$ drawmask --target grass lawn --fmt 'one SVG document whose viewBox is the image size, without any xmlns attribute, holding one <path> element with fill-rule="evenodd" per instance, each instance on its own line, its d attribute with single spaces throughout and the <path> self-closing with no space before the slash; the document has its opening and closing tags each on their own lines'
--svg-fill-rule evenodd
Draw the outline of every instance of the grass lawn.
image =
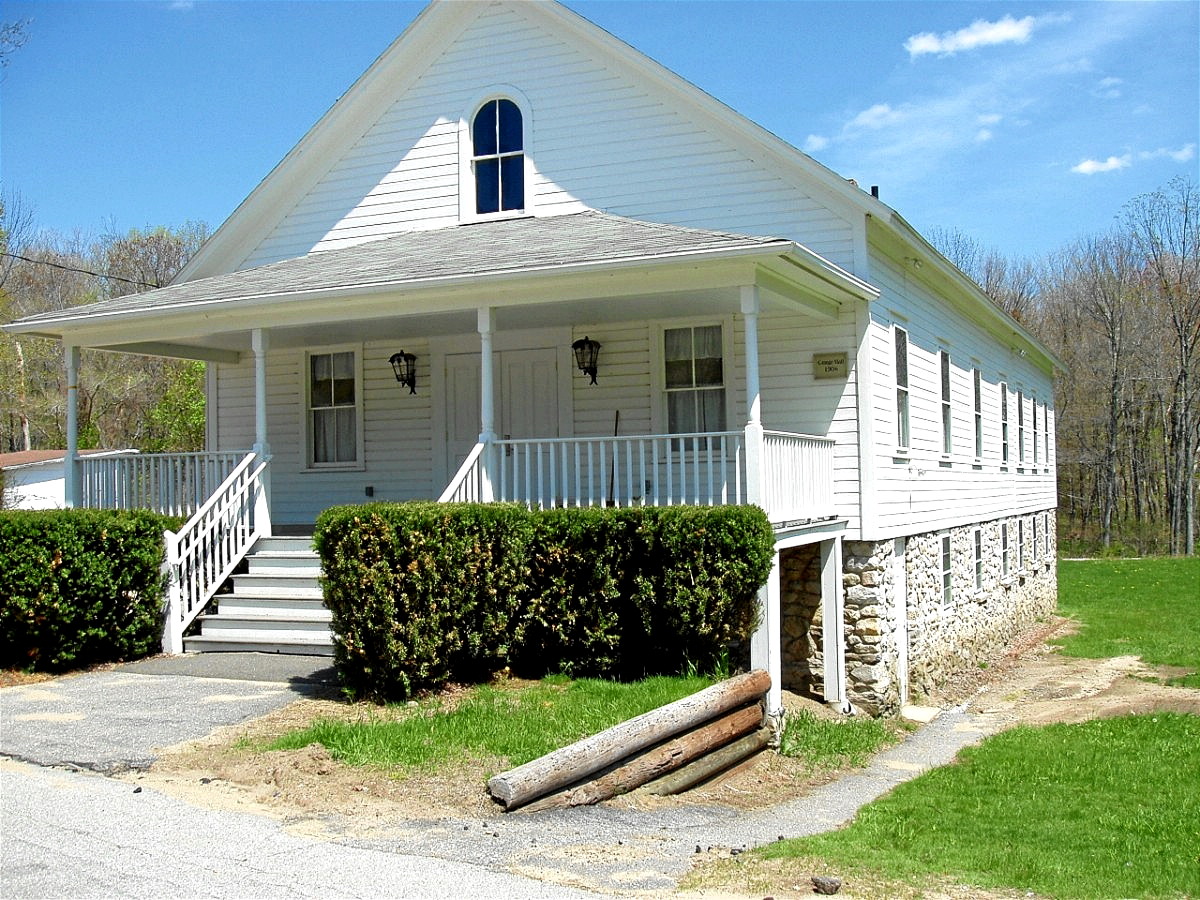
<svg viewBox="0 0 1200 900">
<path fill-rule="evenodd" d="M 1059 897 L 1200 896 L 1200 717 L 1163 713 L 1036 728 L 1022 727 L 996 736 L 959 754 L 959 761 L 907 783 L 865 808 L 848 828 L 814 837 L 783 841 L 747 855 L 769 860 L 783 857 L 818 858 L 849 880 L 862 871 L 869 882 L 884 877 L 908 882 L 938 875 L 987 888 L 1011 888 Z"/>
<path fill-rule="evenodd" d="M 1125 655 L 1140 655 L 1146 664 L 1179 667 L 1191 673 L 1170 679 L 1169 683 L 1200 688 L 1200 557 L 1127 560 L 1089 560 L 1060 562 L 1058 571 L 1061 612 L 1082 622 L 1079 632 L 1062 642 L 1062 653 L 1085 658 L 1106 658 Z"/>
<path fill-rule="evenodd" d="M 459 700 L 449 702 L 436 697 L 419 705 L 412 715 L 397 721 L 355 723 L 320 721 L 303 730 L 292 732 L 276 741 L 269 749 L 298 749 L 315 742 L 324 745 L 335 758 L 354 765 L 425 768 L 473 754 L 482 757 L 503 757 L 516 766 L 630 718 L 708 687 L 714 679 L 698 676 L 681 677 L 654 677 L 631 683 L 552 677 L 518 686 L 503 683 L 473 687 Z"/>
</svg>

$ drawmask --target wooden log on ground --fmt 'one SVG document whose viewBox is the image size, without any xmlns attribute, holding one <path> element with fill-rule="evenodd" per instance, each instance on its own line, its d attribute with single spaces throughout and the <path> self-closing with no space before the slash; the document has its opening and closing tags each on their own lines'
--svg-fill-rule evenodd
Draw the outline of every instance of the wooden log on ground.
<svg viewBox="0 0 1200 900">
<path fill-rule="evenodd" d="M 671 772 L 760 727 L 762 720 L 761 704 L 756 704 L 736 710 L 692 731 L 686 732 L 648 750 L 589 781 L 545 796 L 523 807 L 523 812 L 594 804 L 627 792 Z"/>
<path fill-rule="evenodd" d="M 678 794 L 718 774 L 766 748 L 772 732 L 769 728 L 762 728 L 757 731 L 711 753 L 682 768 L 663 777 L 648 788 L 651 793 L 659 795 Z"/>
<path fill-rule="evenodd" d="M 541 796 L 582 780 L 617 763 L 627 757 L 761 697 L 770 687 L 770 677 L 764 670 L 756 670 L 719 683 L 675 702 L 656 709 L 489 779 L 488 786 L 491 796 L 508 810 L 524 805 Z"/>
</svg>

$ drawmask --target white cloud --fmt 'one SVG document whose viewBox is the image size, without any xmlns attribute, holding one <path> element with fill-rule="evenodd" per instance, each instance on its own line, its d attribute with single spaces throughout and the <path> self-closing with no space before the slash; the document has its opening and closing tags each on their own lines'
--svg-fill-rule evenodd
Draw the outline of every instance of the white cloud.
<svg viewBox="0 0 1200 900">
<path fill-rule="evenodd" d="M 998 124 L 1003 118 L 1000 114 L 985 114 L 978 116 L 976 121 L 979 125 L 986 126 Z"/>
<path fill-rule="evenodd" d="M 875 130 L 903 122 L 906 114 L 898 110 L 892 108 L 888 103 L 876 104 L 861 112 L 846 125 L 848 129 L 862 128 Z"/>
<path fill-rule="evenodd" d="M 1167 158 L 1177 162 L 1188 162 L 1195 156 L 1196 146 L 1193 142 L 1175 150 L 1168 148 L 1160 148 L 1150 151 L 1142 151 L 1137 154 L 1138 160 L 1147 160 Z"/>
<path fill-rule="evenodd" d="M 984 128 L 979 130 L 976 134 L 975 139 L 976 143 L 983 143 L 990 140 L 995 136 L 992 130 Z"/>
<path fill-rule="evenodd" d="M 1123 95 L 1119 87 L 1123 83 L 1123 79 L 1115 77 L 1105 77 L 1098 82 L 1091 94 L 1101 99 L 1117 99 Z"/>
<path fill-rule="evenodd" d="M 829 146 L 830 140 L 825 136 L 814 134 L 809 134 L 805 140 L 803 147 L 804 151 L 808 153 L 814 153 L 822 150 Z"/>
<path fill-rule="evenodd" d="M 189 11 L 193 9 L 195 4 L 193 0 L 172 0 L 168 5 L 169 10 L 180 11 Z"/>
<path fill-rule="evenodd" d="M 1007 15 L 996 21 L 977 20 L 970 25 L 956 31 L 939 34 L 924 32 L 910 36 L 904 45 L 911 58 L 929 54 L 948 56 L 959 52 L 973 50 L 980 47 L 1012 43 L 1024 44 L 1029 41 L 1035 28 L 1056 17 L 1042 17 L 1026 16 L 1020 19 Z"/>
<path fill-rule="evenodd" d="M 1086 159 L 1070 169 L 1074 173 L 1089 175 L 1120 170 L 1127 168 L 1132 164 L 1132 154 L 1125 154 L 1121 156 L 1110 156 L 1105 160 Z"/>
</svg>

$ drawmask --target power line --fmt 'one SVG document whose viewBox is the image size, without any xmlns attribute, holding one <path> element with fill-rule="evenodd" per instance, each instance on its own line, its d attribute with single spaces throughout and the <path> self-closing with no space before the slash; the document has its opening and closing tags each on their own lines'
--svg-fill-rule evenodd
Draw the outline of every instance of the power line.
<svg viewBox="0 0 1200 900">
<path fill-rule="evenodd" d="M 76 267 L 41 259 L 36 259 L 0 250 L 0 256 L 12 258 L 30 263 L 44 265 L 71 272 L 88 275 L 95 277 L 119 281 L 126 283 L 149 288 L 160 288 L 160 284 L 146 282 L 121 276 L 101 273 L 87 269 Z"/>
</svg>

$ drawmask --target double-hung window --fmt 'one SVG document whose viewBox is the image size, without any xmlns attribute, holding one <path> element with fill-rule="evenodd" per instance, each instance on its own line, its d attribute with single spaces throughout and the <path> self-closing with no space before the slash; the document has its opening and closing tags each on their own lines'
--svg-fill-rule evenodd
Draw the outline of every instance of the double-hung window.
<svg viewBox="0 0 1200 900">
<path fill-rule="evenodd" d="M 909 391 L 908 370 L 908 336 L 905 330 L 897 326 L 894 331 L 895 375 L 897 437 L 897 449 L 906 450 L 910 447 Z"/>
<path fill-rule="evenodd" d="M 942 586 L 942 599 L 943 605 L 948 605 L 953 601 L 952 580 L 952 561 L 951 538 L 948 534 L 941 538 Z"/>
<path fill-rule="evenodd" d="M 1038 404 L 1035 396 L 1032 400 L 1032 461 L 1035 469 L 1039 462 L 1039 447 L 1038 424 Z"/>
<path fill-rule="evenodd" d="M 359 461 L 359 392 L 355 351 L 309 353 L 307 370 L 308 430 L 308 462 L 311 467 L 343 466 L 356 465 Z"/>
<path fill-rule="evenodd" d="M 724 378 L 722 325 L 708 325 L 664 329 L 664 383 L 669 433 L 682 434 L 701 432 L 722 432 L 726 430 L 726 398 Z"/>
<path fill-rule="evenodd" d="M 975 367 L 972 371 L 973 375 L 974 405 L 974 455 L 977 460 L 983 457 L 982 391 L 981 370 Z"/>
<path fill-rule="evenodd" d="M 487 101 L 475 114 L 471 127 L 472 147 L 471 164 L 475 182 L 475 211 L 477 215 L 486 215 L 509 211 L 519 211 L 525 209 L 525 161 L 522 111 L 512 100 L 501 98 Z"/>
<path fill-rule="evenodd" d="M 982 530 L 977 527 L 973 533 L 974 555 L 974 582 L 976 591 L 982 590 L 983 584 L 983 551 Z"/>
<path fill-rule="evenodd" d="M 1011 570 L 1011 551 L 1009 543 L 1009 532 L 1007 523 L 1002 523 L 1000 527 L 1001 529 L 1001 559 L 1002 577 L 1006 578 L 1009 577 Z"/>
<path fill-rule="evenodd" d="M 1006 382 L 999 383 L 1000 405 L 1001 445 L 1001 467 L 1007 467 L 1009 460 L 1009 429 L 1008 406 L 1008 386 Z"/>
<path fill-rule="evenodd" d="M 1017 399 L 1018 444 L 1018 460 L 1019 466 L 1024 466 L 1025 462 L 1025 439 L 1024 396 L 1023 392 L 1017 392 Z"/>
<path fill-rule="evenodd" d="M 942 453 L 947 456 L 951 454 L 953 449 L 952 432 L 951 383 L 951 365 L 950 354 L 944 350 L 939 352 L 940 364 L 941 386 L 942 449 Z"/>
</svg>

